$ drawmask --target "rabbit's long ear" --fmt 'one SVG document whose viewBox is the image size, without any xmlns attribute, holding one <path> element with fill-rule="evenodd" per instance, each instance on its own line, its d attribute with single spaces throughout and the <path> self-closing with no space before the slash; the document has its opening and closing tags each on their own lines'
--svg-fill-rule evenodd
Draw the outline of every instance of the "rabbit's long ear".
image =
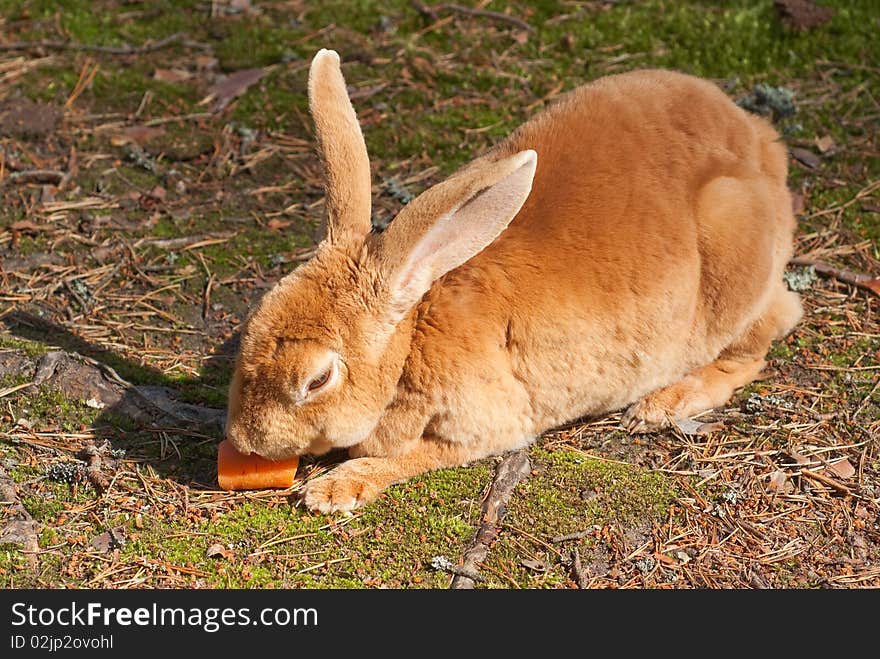
<svg viewBox="0 0 880 659">
<path fill-rule="evenodd" d="M 326 184 L 327 241 L 337 243 L 350 238 L 363 240 L 371 229 L 371 175 L 366 147 L 358 120 L 349 98 L 340 66 L 339 56 L 334 50 L 321 49 L 311 62 L 308 85 L 310 111 L 314 122 L 319 149 L 325 172 Z"/>
<path fill-rule="evenodd" d="M 390 285 L 392 314 L 400 316 L 417 303 L 435 280 L 477 254 L 496 239 L 516 215 L 529 196 L 537 163 L 537 153 L 531 149 L 496 160 L 484 159 L 476 162 L 445 181 L 429 189 L 405 207 L 381 237 L 381 263 Z"/>
</svg>

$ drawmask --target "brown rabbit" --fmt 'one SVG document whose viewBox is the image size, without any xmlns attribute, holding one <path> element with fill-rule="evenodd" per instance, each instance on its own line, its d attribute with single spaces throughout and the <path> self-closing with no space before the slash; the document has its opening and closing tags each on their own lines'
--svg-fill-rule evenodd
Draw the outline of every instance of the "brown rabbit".
<svg viewBox="0 0 880 659">
<path fill-rule="evenodd" d="M 650 431 L 725 403 L 734 391 L 759 376 L 770 342 L 791 330 L 801 315 L 800 299 L 783 285 L 782 272 L 792 252 L 793 217 L 786 183 L 787 153 L 770 124 L 739 109 L 712 83 L 674 72 L 646 70 L 607 77 L 577 89 L 515 131 L 509 138 L 406 206 L 383 234 L 371 233 L 371 183 L 367 151 L 334 51 L 321 50 L 312 61 L 309 79 L 310 105 L 326 174 L 327 235 L 314 256 L 266 294 L 245 325 L 229 403 L 228 436 L 239 450 L 276 459 L 348 446 L 352 458 L 306 486 L 306 506 L 322 512 L 349 511 L 375 498 L 386 487 L 428 470 L 458 465 L 525 446 L 545 431 L 573 419 L 628 407 L 622 422 L 631 432 Z"/>
</svg>

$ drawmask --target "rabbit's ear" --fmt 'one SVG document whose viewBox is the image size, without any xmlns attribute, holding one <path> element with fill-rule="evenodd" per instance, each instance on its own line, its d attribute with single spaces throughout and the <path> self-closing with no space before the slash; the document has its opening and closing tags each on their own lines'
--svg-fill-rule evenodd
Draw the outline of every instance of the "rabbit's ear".
<svg viewBox="0 0 880 659">
<path fill-rule="evenodd" d="M 308 85 L 310 111 L 314 122 L 320 155 L 324 165 L 326 185 L 326 239 L 335 244 L 348 239 L 363 240 L 371 229 L 371 175 L 366 147 L 358 120 L 349 98 L 340 66 L 339 56 L 334 50 L 321 49 L 311 62 Z"/>
<path fill-rule="evenodd" d="M 382 267 L 390 281 L 392 310 L 397 315 L 402 315 L 419 301 L 435 280 L 477 254 L 496 239 L 516 215 L 529 196 L 537 163 L 537 153 L 531 149 L 496 160 L 484 159 L 477 161 L 449 179 L 429 189 L 405 207 L 381 237 Z"/>
</svg>

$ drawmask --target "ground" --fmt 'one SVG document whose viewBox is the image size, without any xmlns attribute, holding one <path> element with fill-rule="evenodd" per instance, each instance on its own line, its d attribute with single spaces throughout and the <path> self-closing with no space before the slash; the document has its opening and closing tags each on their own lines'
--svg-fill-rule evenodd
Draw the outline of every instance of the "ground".
<svg viewBox="0 0 880 659">
<path fill-rule="evenodd" d="M 714 79 L 730 96 L 756 109 L 755 86 L 790 90 L 795 112 L 781 91 L 772 115 L 792 153 L 790 182 L 799 215 L 796 254 L 872 278 L 880 275 L 880 48 L 880 13 L 874 0 L 822 2 L 835 10 L 831 20 L 803 30 L 783 24 L 771 1 L 479 2 L 483 15 L 445 9 L 434 12 L 410 2 L 1 0 L 0 9 L 0 521 L 0 587 L 346 587 L 447 587 L 478 526 L 497 460 L 417 477 L 352 516 L 310 515 L 297 501 L 302 482 L 329 469 L 331 460 L 305 460 L 295 487 L 282 492 L 226 493 L 215 485 L 216 447 L 238 329 L 250 306 L 275 281 L 310 256 L 322 211 L 322 188 L 305 94 L 308 60 L 321 46 L 338 49 L 372 157 L 375 225 L 384 226 L 407 200 L 450 173 L 566 90 L 600 76 L 640 67 L 669 67 Z M 879 299 L 864 285 L 792 264 L 789 283 L 801 289 L 807 313 L 795 331 L 773 348 L 765 378 L 737 393 L 728 406 L 668 432 L 633 438 L 621 430 L 617 414 L 548 432 L 530 451 L 531 472 L 513 492 L 475 583 L 482 588 L 880 587 Z"/>
</svg>

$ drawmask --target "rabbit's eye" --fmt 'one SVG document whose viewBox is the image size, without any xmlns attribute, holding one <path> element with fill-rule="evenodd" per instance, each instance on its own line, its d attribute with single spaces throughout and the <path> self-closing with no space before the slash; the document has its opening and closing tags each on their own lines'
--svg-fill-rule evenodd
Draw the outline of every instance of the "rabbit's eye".
<svg viewBox="0 0 880 659">
<path fill-rule="evenodd" d="M 331 372 L 331 368 L 329 368 L 322 373 L 322 374 L 310 381 L 307 387 L 308 391 L 311 392 L 315 391 L 326 385 L 330 378 Z"/>
<path fill-rule="evenodd" d="M 339 358 L 335 354 L 331 356 L 331 360 L 319 374 L 301 384 L 301 388 L 298 393 L 297 397 L 300 402 L 304 402 L 311 398 L 311 396 L 331 387 L 337 380 L 339 365 L 338 366 Z"/>
</svg>

